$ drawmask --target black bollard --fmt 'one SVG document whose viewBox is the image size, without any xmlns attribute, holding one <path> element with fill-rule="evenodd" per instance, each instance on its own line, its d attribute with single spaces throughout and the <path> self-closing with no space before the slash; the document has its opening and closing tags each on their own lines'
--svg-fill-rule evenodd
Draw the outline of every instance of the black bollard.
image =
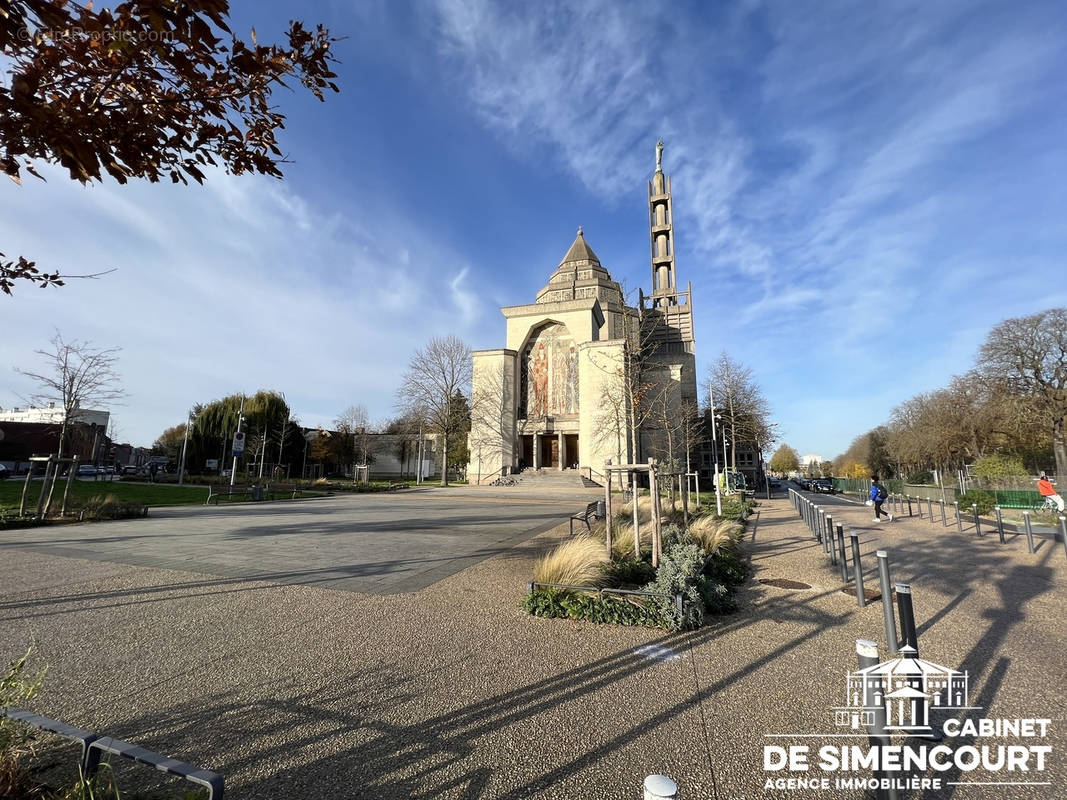
<svg viewBox="0 0 1067 800">
<path fill-rule="evenodd" d="M 914 617 L 910 584 L 896 583 L 895 588 L 897 596 L 901 630 L 900 645 L 902 650 L 906 647 L 910 647 L 911 651 L 906 653 L 907 657 L 918 658 L 918 649 L 917 636 Z"/>
<path fill-rule="evenodd" d="M 998 504 L 995 508 L 999 538 L 1001 545 L 1006 543 L 1003 524 L 1001 507 Z"/>
<path fill-rule="evenodd" d="M 843 526 L 839 524 L 836 527 L 839 552 L 839 559 L 841 570 L 842 579 L 843 583 L 847 585 L 849 578 L 848 571 L 847 556 Z"/>
<path fill-rule="evenodd" d="M 913 516 L 912 510 L 911 495 L 906 495 L 907 502 L 908 518 Z"/>
<path fill-rule="evenodd" d="M 972 511 L 977 535 L 980 537 L 982 536 L 980 525 L 979 517 L 976 504 L 972 504 Z"/>
<path fill-rule="evenodd" d="M 853 562 L 853 577 L 855 584 L 858 607 L 862 608 L 865 607 L 866 603 L 862 572 L 859 534 L 854 532 L 850 532 L 850 536 Z"/>
<path fill-rule="evenodd" d="M 1023 511 L 1024 527 L 1027 538 L 1029 553 L 1033 554 L 1035 551 L 1032 528 L 1030 516 L 1030 511 Z"/>
<path fill-rule="evenodd" d="M 888 555 L 886 551 L 880 549 L 876 554 L 878 562 L 879 576 L 882 598 L 884 620 L 887 645 L 887 649 L 890 655 L 896 655 L 898 651 L 895 620 L 892 599 L 892 587 L 888 562 Z"/>
</svg>

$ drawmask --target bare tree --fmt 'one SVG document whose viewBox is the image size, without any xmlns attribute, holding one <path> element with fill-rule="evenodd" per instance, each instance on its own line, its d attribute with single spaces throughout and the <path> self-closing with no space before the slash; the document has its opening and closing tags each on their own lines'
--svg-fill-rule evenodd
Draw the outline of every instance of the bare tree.
<svg viewBox="0 0 1067 800">
<path fill-rule="evenodd" d="M 992 384 L 1010 395 L 1032 401 L 1036 409 L 1045 416 L 1052 433 L 1052 443 L 1057 473 L 1067 476 L 1067 308 L 1056 308 L 1032 315 L 1003 321 L 990 332 L 979 353 L 978 369 Z"/>
<path fill-rule="evenodd" d="M 339 417 L 333 422 L 337 431 L 347 439 L 351 439 L 353 458 L 353 481 L 358 479 L 356 467 L 367 467 L 373 458 L 371 422 L 366 406 L 359 404 L 351 406 Z"/>
<path fill-rule="evenodd" d="M 439 434 L 442 443 L 441 486 L 448 486 L 447 473 L 449 442 L 453 420 L 452 407 L 453 397 L 457 392 L 468 395 L 472 377 L 472 360 L 471 351 L 467 344 L 454 335 L 432 338 L 425 348 L 416 351 L 411 358 L 397 393 L 398 405 L 405 411 L 423 410 L 429 428 Z"/>
<path fill-rule="evenodd" d="M 63 410 L 58 455 L 62 458 L 74 424 L 79 423 L 82 412 L 93 406 L 110 405 L 125 395 L 118 386 L 120 379 L 115 369 L 119 348 L 106 349 L 96 348 L 89 341 L 64 340 L 58 329 L 51 341 L 52 349 L 34 351 L 46 361 L 46 368 L 38 373 L 16 367 L 16 371 L 37 382 L 41 390 L 31 397 L 32 403 L 42 406 L 54 402 Z"/>
<path fill-rule="evenodd" d="M 772 444 L 776 436 L 774 424 L 769 421 L 770 412 L 768 404 L 752 375 L 751 369 L 731 359 L 724 351 L 714 367 L 707 383 L 708 406 L 714 406 L 724 427 L 724 432 L 731 443 L 731 469 L 737 473 L 737 445 L 743 442 L 750 442 L 761 448 Z"/>
</svg>

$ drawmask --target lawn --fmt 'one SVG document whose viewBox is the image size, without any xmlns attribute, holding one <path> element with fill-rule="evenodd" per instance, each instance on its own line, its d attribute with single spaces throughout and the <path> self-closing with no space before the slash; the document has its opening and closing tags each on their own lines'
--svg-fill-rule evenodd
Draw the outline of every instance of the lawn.
<svg viewBox="0 0 1067 800">
<path fill-rule="evenodd" d="M 153 506 L 203 504 L 207 497 L 207 486 L 171 486 L 136 483 L 102 482 L 75 480 L 71 487 L 70 504 L 76 507 L 81 505 L 91 497 L 99 495 L 113 495 L 122 502 Z M 22 479 L 0 480 L 0 509 L 17 511 L 24 484 Z M 31 484 L 27 501 L 28 506 L 34 509 L 43 482 L 35 479 Z M 57 508 L 57 501 L 61 503 L 65 483 L 61 480 L 56 486 L 52 509 Z"/>
</svg>

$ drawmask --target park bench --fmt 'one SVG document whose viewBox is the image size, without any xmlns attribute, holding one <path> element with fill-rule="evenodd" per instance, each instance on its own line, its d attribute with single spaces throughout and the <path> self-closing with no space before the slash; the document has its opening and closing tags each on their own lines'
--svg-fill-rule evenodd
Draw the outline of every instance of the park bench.
<svg viewBox="0 0 1067 800">
<path fill-rule="evenodd" d="M 575 521 L 580 521 L 584 523 L 589 531 L 591 531 L 590 518 L 594 521 L 598 519 L 598 500 L 587 504 L 586 508 L 582 511 L 574 514 L 569 517 L 570 533 L 573 537 L 573 525 Z"/>
<path fill-rule="evenodd" d="M 213 484 L 209 486 L 209 494 L 204 504 L 209 504 L 213 501 L 217 505 L 220 497 L 224 496 L 230 499 L 237 497 L 243 497 L 252 498 L 252 485 L 217 485 Z"/>
</svg>

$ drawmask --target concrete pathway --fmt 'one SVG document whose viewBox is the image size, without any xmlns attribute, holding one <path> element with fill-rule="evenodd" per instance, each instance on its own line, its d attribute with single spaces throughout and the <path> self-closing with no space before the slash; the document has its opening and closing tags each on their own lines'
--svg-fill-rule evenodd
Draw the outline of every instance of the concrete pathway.
<svg viewBox="0 0 1067 800">
<path fill-rule="evenodd" d="M 228 798 L 637 798 L 644 775 L 661 771 L 679 780 L 685 798 L 864 797 L 863 791 L 833 788 L 815 793 L 764 789 L 763 748 L 768 743 L 836 744 L 833 707 L 842 704 L 846 673 L 855 667 L 855 638 L 883 639 L 880 605 L 859 609 L 785 499 L 764 502 L 746 535 L 756 574 L 740 595 L 741 610 L 693 634 L 669 635 L 659 631 L 530 618 L 519 607 L 534 557 L 565 534 L 565 525 L 535 537 L 497 533 L 482 505 L 457 494 L 444 503 L 428 494 L 421 520 L 444 514 L 461 536 L 467 521 L 501 551 L 418 591 L 387 595 L 61 556 L 47 543 L 3 548 L 4 572 L 0 600 L 0 658 L 14 657 L 33 636 L 51 667 L 38 710 L 216 770 L 226 776 Z M 837 514 L 863 533 L 864 557 L 879 546 L 891 549 L 894 579 L 912 582 L 924 658 L 970 672 L 973 704 L 989 717 L 1051 717 L 1049 771 L 1015 776 L 1050 786 L 947 786 L 904 795 L 925 798 L 1039 798 L 1067 796 L 1064 748 L 1067 557 L 1048 544 L 1032 557 L 1020 540 L 999 543 L 911 522 L 864 526 L 870 510 L 842 503 Z M 302 526 L 312 528 L 325 567 L 330 549 L 344 547 L 345 508 L 310 502 Z M 256 535 L 203 537 L 236 551 L 256 545 L 263 559 L 294 534 L 278 533 L 254 514 L 245 523 Z M 131 523 L 121 535 L 110 525 L 90 525 L 98 538 L 145 537 L 164 518 Z M 219 524 L 210 510 L 197 522 L 192 514 L 151 537 L 178 536 L 180 526 Z M 787 591 L 762 582 L 777 577 L 803 582 L 811 589 Z M 395 497 L 401 508 L 419 509 L 421 500 Z M 942 780 L 973 781 L 974 775 L 949 772 Z M 409 534 L 421 543 L 435 540 L 426 532 Z M 372 561 L 403 559 L 385 552 Z"/>
</svg>

